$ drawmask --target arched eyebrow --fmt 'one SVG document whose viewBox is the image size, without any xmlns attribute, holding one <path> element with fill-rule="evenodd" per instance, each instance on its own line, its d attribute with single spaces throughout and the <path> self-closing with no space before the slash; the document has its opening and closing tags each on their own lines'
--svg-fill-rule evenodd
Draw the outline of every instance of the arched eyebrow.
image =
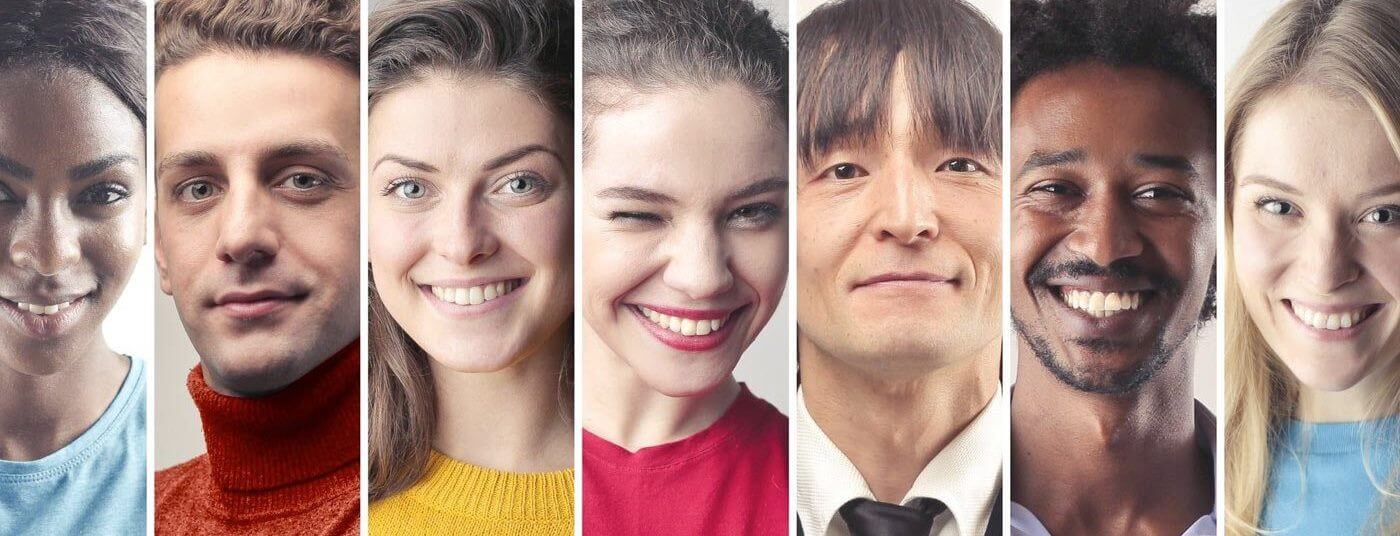
<svg viewBox="0 0 1400 536">
<path fill-rule="evenodd" d="M 1027 158 L 1020 171 L 1017 175 L 1018 179 L 1035 169 L 1082 162 L 1087 158 L 1084 149 L 1071 149 L 1063 151 L 1053 152 L 1033 151 Z"/>
<path fill-rule="evenodd" d="M 70 180 L 79 181 L 94 177 L 111 168 L 126 162 L 136 163 L 140 161 L 135 156 L 128 153 L 117 153 L 110 154 L 70 168 L 69 173 Z"/>
<path fill-rule="evenodd" d="M 785 191 L 788 186 L 788 181 L 779 177 L 771 177 L 752 183 L 737 190 L 727 197 L 732 200 L 741 199 L 776 191 Z"/>
</svg>

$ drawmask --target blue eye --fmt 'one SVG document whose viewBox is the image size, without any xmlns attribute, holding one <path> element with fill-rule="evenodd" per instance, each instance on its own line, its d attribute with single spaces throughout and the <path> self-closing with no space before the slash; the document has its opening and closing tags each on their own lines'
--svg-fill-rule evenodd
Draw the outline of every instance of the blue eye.
<svg viewBox="0 0 1400 536">
<path fill-rule="evenodd" d="M 394 194 L 402 198 L 409 199 L 418 199 L 426 196 L 426 189 L 424 185 L 415 180 L 409 179 L 404 179 L 391 185 L 391 189 Z"/>
<path fill-rule="evenodd" d="M 185 183 L 178 188 L 175 193 L 177 199 L 188 202 L 199 202 L 214 196 L 220 192 L 219 187 L 206 180 L 198 180 Z"/>
<path fill-rule="evenodd" d="M 287 187 L 297 190 L 310 190 L 321 186 L 327 184 L 327 179 L 308 173 L 294 173 L 279 183 L 278 186 Z"/>
<path fill-rule="evenodd" d="M 1268 213 L 1281 216 L 1292 215 L 1296 213 L 1297 209 L 1293 204 L 1286 201 L 1270 198 L 1262 198 L 1256 202 L 1256 207 Z"/>
<path fill-rule="evenodd" d="M 549 189 L 550 183 L 546 180 L 532 172 L 525 171 L 513 174 L 505 178 L 497 189 L 498 192 L 512 196 L 524 196 L 541 193 Z"/>
</svg>

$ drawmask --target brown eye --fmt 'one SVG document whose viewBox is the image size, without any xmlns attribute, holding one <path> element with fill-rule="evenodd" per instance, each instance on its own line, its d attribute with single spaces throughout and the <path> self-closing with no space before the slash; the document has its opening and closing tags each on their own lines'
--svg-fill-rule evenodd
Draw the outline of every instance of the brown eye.
<svg viewBox="0 0 1400 536">
<path fill-rule="evenodd" d="M 966 158 L 954 158 L 945 162 L 938 167 L 936 171 L 950 171 L 960 173 L 974 173 L 984 171 L 983 167 L 974 160 Z"/>
<path fill-rule="evenodd" d="M 844 180 L 866 176 L 870 173 L 859 166 L 851 163 L 840 163 L 828 168 L 826 173 L 838 180 Z"/>
</svg>

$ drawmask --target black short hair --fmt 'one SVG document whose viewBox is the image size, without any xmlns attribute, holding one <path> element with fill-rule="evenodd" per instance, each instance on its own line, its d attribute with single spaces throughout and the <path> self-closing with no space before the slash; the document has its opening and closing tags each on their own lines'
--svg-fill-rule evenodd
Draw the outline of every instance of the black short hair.
<svg viewBox="0 0 1400 536">
<path fill-rule="evenodd" d="M 122 101 L 144 126 L 146 122 L 146 59 L 145 7 L 136 0 L 4 0 L 0 5 L 0 69 L 73 69 L 94 77 Z"/>
<path fill-rule="evenodd" d="M 949 146 L 981 154 L 1001 155 L 1001 33 L 975 8 L 960 0 L 846 0 L 822 5 L 799 23 L 797 53 L 799 158 L 808 164 L 825 152 L 850 141 L 867 140 L 883 135 L 889 119 L 888 99 L 897 56 L 903 55 L 917 129 L 935 134 Z"/>
<path fill-rule="evenodd" d="M 1201 91 L 1213 108 L 1216 96 L 1216 31 L 1214 14 L 1195 9 L 1195 0 L 1011 0 L 1011 79 L 1013 100 L 1024 84 L 1037 75 L 1078 63 L 1098 62 L 1113 66 L 1132 66 L 1158 69 Z"/>
</svg>

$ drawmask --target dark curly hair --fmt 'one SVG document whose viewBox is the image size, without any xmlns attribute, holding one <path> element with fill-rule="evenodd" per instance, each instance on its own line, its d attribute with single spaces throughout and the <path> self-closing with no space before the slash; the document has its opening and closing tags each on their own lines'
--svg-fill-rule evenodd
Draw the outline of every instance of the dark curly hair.
<svg viewBox="0 0 1400 536">
<path fill-rule="evenodd" d="M 1114 66 L 1137 66 L 1158 69 L 1200 90 L 1208 98 L 1213 111 L 1216 92 L 1216 35 L 1214 14 L 1194 9 L 1195 0 L 1011 0 L 1011 79 L 1013 100 L 1025 83 L 1039 74 L 1083 62 L 1099 62 Z"/>
<path fill-rule="evenodd" d="M 116 95 L 144 126 L 146 122 L 145 44 L 145 8 L 137 0 L 111 0 L 99 2 L 88 0 L 6 0 L 0 3 L 0 69 L 74 69 L 94 77 Z"/>
</svg>

